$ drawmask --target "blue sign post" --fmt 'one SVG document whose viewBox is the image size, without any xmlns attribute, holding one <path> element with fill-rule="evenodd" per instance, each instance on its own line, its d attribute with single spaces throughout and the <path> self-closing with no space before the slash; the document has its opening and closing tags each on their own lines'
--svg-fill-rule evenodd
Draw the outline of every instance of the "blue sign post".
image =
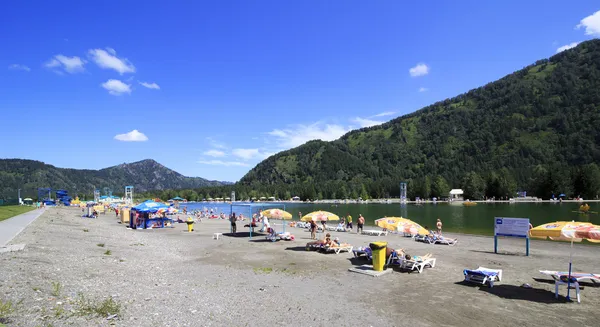
<svg viewBox="0 0 600 327">
<path fill-rule="evenodd" d="M 495 217 L 494 249 L 494 253 L 497 253 L 498 245 L 498 236 L 525 238 L 526 240 L 526 256 L 529 256 L 529 228 L 530 224 L 528 218 L 515 218 Z"/>
</svg>

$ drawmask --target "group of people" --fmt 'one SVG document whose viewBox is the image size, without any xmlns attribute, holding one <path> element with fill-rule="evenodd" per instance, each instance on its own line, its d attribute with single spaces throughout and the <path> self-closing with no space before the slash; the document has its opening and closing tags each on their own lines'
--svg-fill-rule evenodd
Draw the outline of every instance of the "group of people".
<svg viewBox="0 0 600 327">
<path fill-rule="evenodd" d="M 251 228 L 253 231 L 253 228 L 258 227 L 258 223 L 262 222 L 263 225 L 259 231 L 261 232 L 268 231 L 270 227 L 270 223 L 269 222 L 268 217 L 262 215 L 262 210 L 257 214 L 253 214 L 251 220 L 249 224 L 244 225 L 244 227 Z M 243 221 L 244 219 L 243 215 L 236 216 L 235 211 L 229 215 L 229 220 L 231 224 L 231 229 L 232 233 L 237 233 L 237 221 Z"/>
</svg>

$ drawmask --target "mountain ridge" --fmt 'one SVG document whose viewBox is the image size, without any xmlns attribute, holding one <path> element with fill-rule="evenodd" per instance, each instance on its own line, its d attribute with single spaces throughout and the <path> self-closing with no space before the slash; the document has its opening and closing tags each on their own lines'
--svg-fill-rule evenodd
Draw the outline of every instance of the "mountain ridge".
<svg viewBox="0 0 600 327">
<path fill-rule="evenodd" d="M 398 195 L 400 181 L 409 183 L 409 195 L 422 197 L 448 195 L 440 190 L 433 191 L 434 180 L 438 180 L 444 189 L 448 186 L 468 188 L 474 197 L 512 197 L 517 189 L 532 189 L 548 198 L 552 192 L 577 192 L 582 188 L 574 183 L 584 166 L 600 161 L 600 133 L 596 126 L 600 121 L 600 40 L 595 39 L 581 43 L 576 47 L 535 63 L 499 79 L 451 98 L 443 100 L 379 125 L 351 131 L 331 142 L 313 141 L 267 158 L 252 169 L 239 182 L 243 185 L 299 185 L 298 192 L 317 197 L 339 198 L 339 193 L 380 197 Z M 569 182 L 554 173 L 557 169 L 562 171 Z M 309 185 L 316 184 L 313 191 Z"/>
<path fill-rule="evenodd" d="M 228 185 L 228 182 L 214 181 L 198 177 L 188 177 L 166 167 L 153 159 L 146 159 L 130 163 L 124 163 L 96 170 L 90 169 L 61 168 L 35 160 L 12 158 L 8 159 L 0 159 L 0 198 L 17 198 L 17 189 L 21 189 L 22 196 L 37 197 L 36 188 L 49 187 L 55 189 L 66 189 L 72 194 L 92 194 L 94 187 L 101 190 L 106 187 L 119 194 L 124 192 L 124 186 L 133 185 L 135 192 L 141 192 L 170 189 L 183 189 L 213 186 Z"/>
</svg>

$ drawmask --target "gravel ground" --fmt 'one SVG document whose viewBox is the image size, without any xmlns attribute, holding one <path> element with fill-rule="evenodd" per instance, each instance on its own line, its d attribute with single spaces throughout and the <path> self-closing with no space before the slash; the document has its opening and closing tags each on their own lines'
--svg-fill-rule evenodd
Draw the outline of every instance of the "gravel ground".
<svg viewBox="0 0 600 327">
<path fill-rule="evenodd" d="M 567 268 L 569 249 L 568 244 L 532 240 L 530 257 L 523 256 L 525 241 L 512 239 L 501 240 L 502 255 L 493 255 L 493 238 L 457 234 L 458 246 L 428 245 L 395 235 L 380 237 L 358 235 L 354 233 L 332 233 L 343 241 L 362 247 L 375 240 L 386 240 L 393 248 L 403 248 L 415 256 L 432 252 L 437 259 L 436 268 L 425 270 L 422 274 L 397 272 L 376 278 L 349 272 L 348 268 L 365 262 L 354 261 L 349 254 L 323 254 L 304 251 L 310 233 L 288 227 L 296 236 L 296 241 L 265 242 L 260 236 L 249 242 L 247 237 L 224 237 L 219 240 L 212 240 L 212 233 L 228 231 L 228 221 L 212 220 L 196 224 L 196 232 L 187 233 L 185 224 L 177 224 L 175 228 L 138 231 L 125 229 L 112 214 L 101 215 L 99 219 L 81 219 L 79 210 L 72 208 L 51 208 L 10 243 L 27 243 L 25 250 L 0 255 L 0 300 L 13 302 L 15 310 L 9 317 L 8 326 L 258 326 L 263 325 L 342 326 L 538 326 L 542 321 L 545 326 L 596 326 L 599 318 L 600 288 L 586 285 L 582 291 L 582 304 L 564 302 L 566 288 L 562 286 L 560 299 L 554 299 L 554 286 L 538 270 L 563 270 Z M 462 284 L 462 269 L 480 266 L 504 269 L 503 281 L 492 289 Z M 600 272 L 600 259 L 597 246 L 575 245 L 574 270 Z M 530 283 L 534 289 L 519 288 L 522 283 Z M 107 320 L 107 314 L 119 311 L 116 317 Z M 110 303 L 119 306 L 121 310 L 110 310 Z"/>
</svg>

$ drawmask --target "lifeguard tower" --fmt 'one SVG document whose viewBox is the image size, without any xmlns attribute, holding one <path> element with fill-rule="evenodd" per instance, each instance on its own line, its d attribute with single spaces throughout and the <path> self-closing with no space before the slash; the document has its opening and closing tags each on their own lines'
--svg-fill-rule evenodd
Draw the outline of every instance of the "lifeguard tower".
<svg viewBox="0 0 600 327">
<path fill-rule="evenodd" d="M 132 186 L 125 186 L 125 194 L 124 199 L 126 204 L 128 205 L 132 205 L 133 203 L 133 191 L 134 187 Z"/>
</svg>

